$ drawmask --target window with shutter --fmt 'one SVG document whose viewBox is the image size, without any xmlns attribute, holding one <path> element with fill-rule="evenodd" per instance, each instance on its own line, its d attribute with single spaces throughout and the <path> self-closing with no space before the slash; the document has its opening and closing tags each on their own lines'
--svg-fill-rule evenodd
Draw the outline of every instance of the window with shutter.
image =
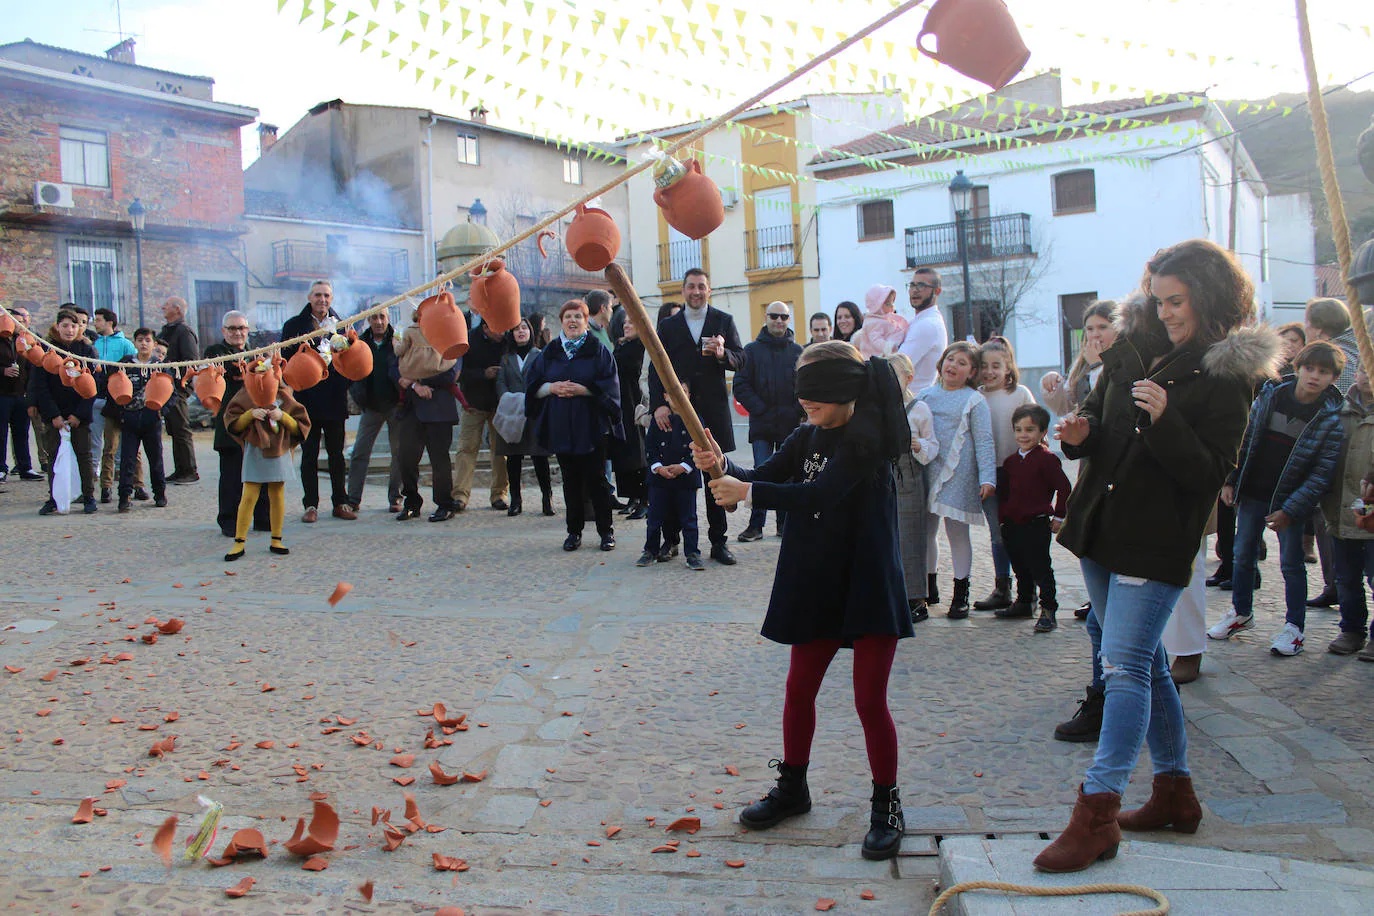
<svg viewBox="0 0 1374 916">
<path fill-rule="evenodd" d="M 859 240 L 863 241 L 893 238 L 894 234 L 893 202 L 889 200 L 879 200 L 860 204 L 858 211 Z"/>
<path fill-rule="evenodd" d="M 1093 212 L 1096 208 L 1095 173 L 1091 168 L 1060 173 L 1053 177 L 1054 215 L 1074 213 Z"/>
</svg>

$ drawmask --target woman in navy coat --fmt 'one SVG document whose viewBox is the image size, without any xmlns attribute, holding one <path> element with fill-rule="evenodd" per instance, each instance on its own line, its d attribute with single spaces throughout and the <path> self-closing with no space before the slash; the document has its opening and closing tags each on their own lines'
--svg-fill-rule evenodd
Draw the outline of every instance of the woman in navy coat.
<svg viewBox="0 0 1374 916">
<path fill-rule="evenodd" d="M 453 364 L 436 375 L 423 379 L 411 379 L 400 376 L 399 361 L 391 360 L 388 374 L 404 391 L 398 411 L 399 423 L 399 453 L 392 458 L 399 464 L 403 502 L 402 510 L 395 518 L 399 521 L 418 519 L 423 501 L 419 493 L 419 468 L 422 455 L 428 451 L 432 474 L 432 495 L 437 507 L 428 520 L 432 522 L 442 522 L 453 518 L 457 511 L 451 500 L 452 468 L 450 454 L 453 430 L 460 417 L 457 396 L 457 367 Z"/>
<path fill-rule="evenodd" d="M 534 424 L 534 442 L 556 456 L 561 473 L 568 535 L 563 549 L 573 551 L 579 548 L 585 520 L 585 499 L 591 497 L 602 551 L 615 549 L 610 490 L 604 471 L 607 435 L 623 440 L 618 373 L 611 352 L 588 335 L 588 308 L 580 298 L 566 301 L 559 311 L 562 333 L 532 359 L 526 370 L 526 421 Z"/>
<path fill-rule="evenodd" d="M 724 461 L 726 476 L 710 482 L 713 499 L 727 509 L 743 501 L 755 508 L 788 512 L 776 576 L 761 635 L 792 647 L 783 715 L 784 752 L 776 788 L 741 813 L 740 823 L 761 830 L 812 808 L 806 776 L 815 724 L 815 699 L 829 663 L 840 648 L 853 648 L 855 704 L 864 730 L 873 780 L 870 826 L 861 851 L 866 859 L 887 859 L 897 855 L 904 823 L 896 780 L 898 739 L 887 705 L 887 683 L 898 639 L 913 635 L 900 557 L 892 461 L 911 446 L 900 387 L 886 360 L 865 361 L 851 344 L 835 341 L 809 346 L 798 360 L 796 390 L 809 422 L 791 434 L 772 457 L 752 471 Z M 712 451 L 693 450 L 697 465 L 706 471 L 724 460 L 713 440 Z"/>
</svg>

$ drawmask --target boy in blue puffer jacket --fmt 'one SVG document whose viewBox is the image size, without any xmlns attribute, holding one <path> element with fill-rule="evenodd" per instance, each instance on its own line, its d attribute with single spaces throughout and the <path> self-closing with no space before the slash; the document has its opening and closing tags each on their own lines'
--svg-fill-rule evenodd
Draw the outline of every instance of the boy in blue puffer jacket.
<svg viewBox="0 0 1374 916">
<path fill-rule="evenodd" d="M 1287 612 L 1285 624 L 1269 645 L 1273 655 L 1292 656 L 1303 652 L 1307 583 L 1302 541 L 1303 526 L 1332 485 L 1344 435 L 1341 419 L 1342 398 L 1334 383 L 1345 367 L 1346 357 L 1340 349 L 1322 340 L 1307 345 L 1295 358 L 1296 375 L 1265 383 L 1252 407 L 1237 466 L 1222 489 L 1221 500 L 1236 507 L 1236 532 L 1233 568 L 1232 609 L 1207 632 L 1212 639 L 1225 639 L 1253 625 L 1253 574 L 1256 551 L 1266 526 L 1278 536 Z"/>
</svg>

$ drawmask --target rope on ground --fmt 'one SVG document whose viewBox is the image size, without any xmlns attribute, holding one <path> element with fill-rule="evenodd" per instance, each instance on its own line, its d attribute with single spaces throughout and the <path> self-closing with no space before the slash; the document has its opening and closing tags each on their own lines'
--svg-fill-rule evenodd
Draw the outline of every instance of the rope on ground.
<svg viewBox="0 0 1374 916">
<path fill-rule="evenodd" d="M 1166 916 L 1170 911 L 1169 900 L 1161 893 L 1144 885 L 1107 883 L 1054 887 L 1028 886 L 1005 882 L 985 881 L 970 881 L 957 884 L 943 891 L 934 901 L 927 916 L 936 916 L 947 901 L 964 892 L 976 890 L 991 890 L 1030 896 L 1077 896 L 1091 894 L 1122 893 L 1145 897 L 1153 900 L 1159 905 L 1149 909 L 1118 914 L 1118 916 Z"/>
<path fill-rule="evenodd" d="M 584 204 L 610 191 L 657 163 L 655 159 L 646 159 L 610 181 L 566 205 L 507 241 L 455 268 L 392 298 L 339 321 L 339 325 L 350 325 L 447 284 L 488 262 L 521 242 L 537 235 Z M 815 68 L 926 1 L 922 0 L 906 0 L 902 4 L 789 73 L 771 85 L 696 129 L 663 150 L 665 156 L 673 155 L 764 100 Z M 300 336 L 241 353 L 218 357 L 156 364 L 160 371 L 202 367 L 210 364 L 236 362 L 275 352 L 332 333 L 331 329 L 321 328 Z M 15 319 L 19 326 L 30 333 L 44 346 L 84 364 L 115 366 L 121 365 L 113 361 L 78 356 L 43 338 Z M 9 312 L 0 304 L 0 311 Z"/>
<path fill-rule="evenodd" d="M 1361 364 L 1366 367 L 1374 366 L 1374 348 L 1355 286 L 1351 279 L 1352 245 L 1349 226 L 1343 203 L 1333 154 L 1328 119 L 1316 69 L 1306 0 L 1295 0 L 1299 42 L 1303 56 L 1312 126 L 1324 196 L 1328 206 L 1333 237 L 1347 293 L 1347 308 L 1356 339 Z"/>
</svg>

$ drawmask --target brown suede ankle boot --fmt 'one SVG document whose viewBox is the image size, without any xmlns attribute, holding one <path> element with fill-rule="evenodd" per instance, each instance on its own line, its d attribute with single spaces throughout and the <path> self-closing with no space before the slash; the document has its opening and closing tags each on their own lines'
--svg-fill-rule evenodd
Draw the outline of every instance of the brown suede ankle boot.
<svg viewBox="0 0 1374 916">
<path fill-rule="evenodd" d="M 1085 794 L 1080 784 L 1078 798 L 1065 831 L 1036 857 L 1033 864 L 1040 871 L 1051 873 L 1076 872 L 1087 868 L 1099 860 L 1109 860 L 1116 856 L 1121 836 L 1121 830 L 1117 822 L 1121 799 L 1120 795 L 1110 792 Z"/>
<path fill-rule="evenodd" d="M 1151 796 L 1144 806 L 1134 811 L 1122 812 L 1116 817 L 1121 829 L 1137 831 L 1154 830 L 1170 827 L 1177 833 L 1195 834 L 1202 816 L 1201 806 L 1196 796 L 1189 776 L 1172 774 L 1158 774 L 1154 776 Z"/>
</svg>

